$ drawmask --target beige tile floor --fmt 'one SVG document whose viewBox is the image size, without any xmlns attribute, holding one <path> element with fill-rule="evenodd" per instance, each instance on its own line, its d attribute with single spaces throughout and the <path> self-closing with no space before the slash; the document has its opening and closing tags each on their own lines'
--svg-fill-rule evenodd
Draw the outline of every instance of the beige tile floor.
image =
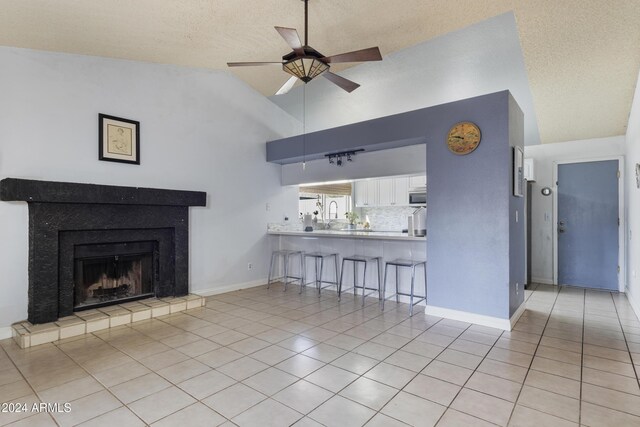
<svg viewBox="0 0 640 427">
<path fill-rule="evenodd" d="M 640 324 L 624 295 L 544 286 L 526 292 L 528 308 L 512 332 L 418 314 L 409 319 L 407 305 L 390 303 L 383 314 L 372 297 L 363 309 L 351 294 L 338 301 L 334 292 L 324 290 L 321 299 L 311 290 L 299 296 L 293 287 L 285 293 L 280 286 L 254 288 L 208 298 L 207 307 L 23 350 L 10 340 L 0 342 L 0 402 L 35 403 L 71 403 L 71 413 L 0 413 L 0 425 L 31 426 L 232 426 L 400 426 L 405 425 L 428 426 L 640 426 L 640 391 L 637 374 L 640 364 Z"/>
</svg>

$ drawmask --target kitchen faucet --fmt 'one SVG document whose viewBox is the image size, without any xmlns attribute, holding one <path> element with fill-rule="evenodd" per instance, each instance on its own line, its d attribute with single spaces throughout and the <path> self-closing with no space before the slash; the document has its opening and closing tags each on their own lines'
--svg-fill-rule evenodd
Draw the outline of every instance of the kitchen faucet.
<svg viewBox="0 0 640 427">
<path fill-rule="evenodd" d="M 338 219 L 338 205 L 336 201 L 334 200 L 330 202 L 328 210 L 328 221 L 325 225 L 325 229 L 330 229 L 331 225 L 331 218 L 332 220 L 331 213 L 331 208 L 334 203 L 336 207 L 335 212 L 335 219 Z"/>
</svg>

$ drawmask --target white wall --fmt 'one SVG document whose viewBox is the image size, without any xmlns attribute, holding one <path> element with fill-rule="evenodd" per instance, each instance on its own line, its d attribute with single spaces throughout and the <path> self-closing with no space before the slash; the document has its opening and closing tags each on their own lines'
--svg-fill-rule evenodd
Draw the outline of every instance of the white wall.
<svg viewBox="0 0 640 427">
<path fill-rule="evenodd" d="M 635 170 L 636 164 L 640 163 L 640 75 L 635 93 L 626 134 L 626 163 L 625 167 L 626 179 L 626 208 L 627 228 L 626 232 L 627 246 L 627 295 L 636 313 L 640 318 L 640 189 L 637 188 Z"/>
<path fill-rule="evenodd" d="M 190 290 L 196 292 L 259 280 L 267 276 L 269 242 L 265 235 L 267 223 L 281 221 L 283 216 L 297 217 L 297 190 L 280 186 L 281 167 L 266 162 L 266 141 L 292 135 L 300 131 L 300 123 L 229 73 L 137 62 L 0 47 L 0 178 L 11 177 L 47 180 L 206 191 L 209 197 L 206 208 L 191 208 Z M 0 202 L 0 329 L 27 316 L 28 212 L 26 203 Z M 141 166 L 97 161 L 98 112 L 141 121 Z M 247 262 L 253 262 L 253 270 L 247 271 Z M 272 210 L 265 211 L 268 202 Z"/>
<path fill-rule="evenodd" d="M 455 101 L 505 90 L 510 91 L 525 114 L 525 145 L 539 144 L 540 140 L 534 108 L 514 14 L 506 13 L 459 30 L 418 44 L 388 55 L 380 62 L 364 63 L 348 69 L 339 74 L 360 84 L 360 88 L 349 94 L 321 77 L 306 85 L 306 131 L 315 131 Z M 303 87 L 296 87 L 289 94 L 270 97 L 273 101 L 291 114 L 302 119 Z"/>
<path fill-rule="evenodd" d="M 545 196 L 541 195 L 541 189 L 545 187 L 554 188 L 553 177 L 553 166 L 555 161 L 585 159 L 609 156 L 623 156 L 625 151 L 624 136 L 574 141 L 525 147 L 525 157 L 534 159 L 536 180 L 532 187 L 532 212 L 530 220 L 532 221 L 532 240 L 531 244 L 532 256 L 532 262 L 531 271 L 532 281 L 542 283 L 553 283 L 553 227 L 556 222 L 553 217 L 553 195 Z"/>
<path fill-rule="evenodd" d="M 424 174 L 426 170 L 426 144 L 418 144 L 398 148 L 360 153 L 354 156 L 352 163 L 346 163 L 341 167 L 329 163 L 326 158 L 306 162 L 304 170 L 301 163 L 287 164 L 282 166 L 282 185 L 289 185 L 322 182 L 350 179 L 359 179 L 412 174 Z"/>
</svg>

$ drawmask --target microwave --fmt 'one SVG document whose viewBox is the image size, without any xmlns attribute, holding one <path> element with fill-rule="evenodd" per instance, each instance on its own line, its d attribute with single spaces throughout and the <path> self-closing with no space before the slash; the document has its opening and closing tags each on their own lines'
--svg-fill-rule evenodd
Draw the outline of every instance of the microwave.
<svg viewBox="0 0 640 427">
<path fill-rule="evenodd" d="M 424 190 L 410 191 L 409 194 L 409 205 L 413 205 L 422 206 L 426 205 L 426 190 L 422 189 Z"/>
</svg>

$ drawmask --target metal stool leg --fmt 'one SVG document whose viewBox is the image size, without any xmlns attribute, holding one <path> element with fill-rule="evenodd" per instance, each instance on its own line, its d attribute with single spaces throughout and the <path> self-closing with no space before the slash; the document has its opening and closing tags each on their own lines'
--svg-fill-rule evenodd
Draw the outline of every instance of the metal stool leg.
<svg viewBox="0 0 640 427">
<path fill-rule="evenodd" d="M 337 254 L 333 254 L 334 258 L 335 275 L 336 289 L 338 286 L 338 279 L 339 275 L 338 264 L 338 256 Z"/>
<path fill-rule="evenodd" d="M 398 304 L 399 300 L 399 296 L 398 294 L 399 288 L 399 267 L 396 265 L 395 265 L 396 281 L 395 285 L 396 289 L 396 301 Z"/>
<path fill-rule="evenodd" d="M 358 262 L 354 261 L 353 264 L 353 289 L 354 297 L 358 296 L 357 295 L 357 276 Z"/>
<path fill-rule="evenodd" d="M 415 271 L 415 266 L 413 266 L 412 269 L 411 283 L 410 298 L 410 318 L 413 314 L 413 305 L 414 291 Z"/>
<path fill-rule="evenodd" d="M 364 264 L 363 273 L 363 281 L 362 303 L 362 307 L 366 306 L 365 305 L 365 301 L 366 283 L 366 277 L 367 263 L 365 260 Z"/>
<path fill-rule="evenodd" d="M 376 258 L 377 281 L 378 288 L 379 300 L 383 300 L 383 295 L 381 292 L 381 285 L 382 287 L 381 278 L 381 262 L 380 258 Z"/>
<path fill-rule="evenodd" d="M 317 285 L 318 291 L 318 295 L 320 298 L 322 285 L 322 280 L 324 264 L 324 258 L 320 258 L 320 272 L 318 286 Z"/>
<path fill-rule="evenodd" d="M 274 260 L 277 254 L 275 253 L 277 252 L 272 252 L 271 260 L 269 269 L 268 280 L 267 289 L 269 289 L 271 283 L 272 277 L 273 268 Z"/>
<path fill-rule="evenodd" d="M 306 274 L 306 256 L 303 254 L 301 254 L 300 263 L 301 272 L 300 273 L 301 279 L 301 284 L 299 292 L 300 295 L 305 287 L 306 289 L 306 280 L 305 282 Z"/>
<path fill-rule="evenodd" d="M 341 270 L 339 283 L 338 288 L 338 300 L 342 299 L 341 298 L 342 286 L 343 282 L 343 278 L 345 261 L 343 258 L 342 262 L 342 266 Z"/>
<path fill-rule="evenodd" d="M 424 288 L 425 294 L 424 292 L 425 300 L 425 307 L 427 303 L 427 278 L 426 265 L 426 261 L 423 265 L 424 277 Z"/>
<path fill-rule="evenodd" d="M 289 255 L 287 254 L 285 254 L 283 264 L 284 262 L 284 290 L 282 291 L 286 291 L 287 287 L 288 279 L 288 273 Z"/>
<path fill-rule="evenodd" d="M 389 266 L 387 265 L 385 265 L 384 275 L 383 288 L 383 298 L 381 302 L 381 310 L 384 311 L 384 305 L 386 297 L 386 291 L 387 275 Z"/>
<path fill-rule="evenodd" d="M 300 256 L 300 281 L 300 290 L 301 292 L 304 282 L 305 275 L 304 264 L 304 255 L 301 251 Z"/>
</svg>

